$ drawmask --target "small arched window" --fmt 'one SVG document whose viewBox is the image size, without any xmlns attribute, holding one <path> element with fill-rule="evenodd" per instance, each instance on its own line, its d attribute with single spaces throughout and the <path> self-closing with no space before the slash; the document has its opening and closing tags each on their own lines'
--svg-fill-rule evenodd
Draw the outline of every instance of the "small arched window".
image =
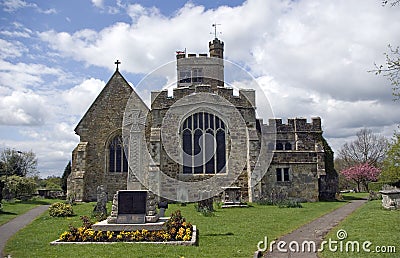
<svg viewBox="0 0 400 258">
<path fill-rule="evenodd" d="M 127 160 L 125 156 L 123 145 L 122 138 L 120 135 L 116 135 L 110 142 L 108 148 L 109 146 L 109 172 L 128 172 L 128 164 Z"/>
<path fill-rule="evenodd" d="M 276 150 L 283 150 L 283 144 L 279 142 L 277 143 L 276 144 Z"/>
<path fill-rule="evenodd" d="M 292 150 L 292 146 L 290 142 L 286 142 L 285 145 L 285 150 Z"/>
<path fill-rule="evenodd" d="M 223 121 L 218 117 L 212 114 L 205 112 L 199 112 L 192 115 L 185 119 L 181 127 L 181 133 L 183 149 L 183 174 L 209 174 L 222 173 L 226 172 L 226 127 Z"/>
</svg>

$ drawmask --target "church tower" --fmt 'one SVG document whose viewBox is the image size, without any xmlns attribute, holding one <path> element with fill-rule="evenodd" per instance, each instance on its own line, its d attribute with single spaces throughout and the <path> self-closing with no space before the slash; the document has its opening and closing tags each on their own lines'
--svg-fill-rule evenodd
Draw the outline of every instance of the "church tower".
<svg viewBox="0 0 400 258">
<path fill-rule="evenodd" d="M 209 56 L 207 53 L 195 54 L 189 53 L 189 54 L 178 52 L 176 56 L 177 62 L 178 88 L 185 87 L 194 87 L 198 85 L 209 85 L 213 88 L 222 87 L 224 86 L 224 61 L 223 59 L 224 43 L 216 38 L 214 40 L 209 42 Z"/>
<path fill-rule="evenodd" d="M 217 38 L 216 38 L 211 42 L 209 42 L 209 49 L 210 57 L 220 58 L 223 59 L 224 43 Z"/>
</svg>

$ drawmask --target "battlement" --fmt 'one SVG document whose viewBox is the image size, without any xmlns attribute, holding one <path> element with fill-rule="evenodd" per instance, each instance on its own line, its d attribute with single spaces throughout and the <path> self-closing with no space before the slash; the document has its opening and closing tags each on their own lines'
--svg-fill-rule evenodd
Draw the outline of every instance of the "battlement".
<svg viewBox="0 0 400 258">
<path fill-rule="evenodd" d="M 168 90 L 154 91 L 151 92 L 151 103 L 152 109 L 158 109 L 167 108 L 172 105 L 178 100 L 184 97 L 194 93 L 201 93 L 201 92 L 219 95 L 224 98 L 230 102 L 235 106 L 239 108 L 255 108 L 255 90 L 251 89 L 239 89 L 239 95 L 234 95 L 233 88 L 227 87 L 213 87 L 210 85 L 202 84 L 183 87 L 174 88 L 172 96 L 168 95 Z"/>
<path fill-rule="evenodd" d="M 187 53 L 189 54 L 178 52 L 176 55 L 176 59 L 189 58 L 213 58 L 206 53 L 202 53 L 198 54 L 194 53 Z"/>
<path fill-rule="evenodd" d="M 311 122 L 307 122 L 307 118 L 300 118 L 288 119 L 287 124 L 282 123 L 282 119 L 270 119 L 268 120 L 268 124 L 264 124 L 264 126 L 268 128 L 269 127 L 274 126 L 276 127 L 276 131 L 283 132 L 308 132 L 315 131 L 319 132 L 322 131 L 321 122 L 321 118 L 319 117 L 313 117 L 312 119 L 311 117 Z"/>
</svg>

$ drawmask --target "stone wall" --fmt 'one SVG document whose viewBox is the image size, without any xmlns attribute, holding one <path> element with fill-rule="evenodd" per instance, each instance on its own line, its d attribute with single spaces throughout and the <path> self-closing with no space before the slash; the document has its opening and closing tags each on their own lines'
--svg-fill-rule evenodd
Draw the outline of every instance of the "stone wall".
<svg viewBox="0 0 400 258">
<path fill-rule="evenodd" d="M 333 199 L 337 189 L 337 175 L 333 168 L 333 154 L 331 150 L 322 136 L 321 121 L 319 117 L 313 118 L 310 124 L 304 118 L 288 119 L 288 124 L 283 124 L 281 119 L 270 119 L 268 124 L 264 126 L 264 130 L 271 130 L 272 126 L 276 125 L 276 143 L 274 147 L 272 163 L 262 181 L 261 186 L 261 198 L 271 198 L 272 195 L 280 193 L 288 198 L 295 198 L 310 201 L 316 201 L 321 198 L 326 199 Z M 277 168 L 289 168 L 289 180 L 284 182 L 277 182 Z M 326 163 L 332 164 L 327 170 Z M 277 148 L 279 144 L 282 149 Z"/>
<path fill-rule="evenodd" d="M 233 89 L 229 88 L 221 87 L 216 88 L 209 85 L 193 85 L 190 87 L 182 87 L 174 89 L 172 96 L 168 96 L 167 91 L 162 91 L 152 92 L 151 121 L 151 132 L 155 132 L 151 138 L 149 149 L 161 149 L 159 157 L 156 156 L 157 152 L 153 152 L 152 156 L 154 160 L 159 161 L 158 168 L 169 176 L 187 182 L 201 181 L 211 177 L 211 175 L 186 174 L 182 174 L 182 167 L 167 155 L 165 150 L 165 146 L 173 146 L 177 149 L 177 142 L 173 142 L 174 140 L 169 138 L 164 139 L 172 142 L 163 142 L 160 136 L 155 136 L 162 126 L 171 130 L 179 131 L 181 120 L 173 118 L 164 119 L 171 107 L 176 105 L 179 101 L 184 101 L 188 98 L 186 111 L 196 108 L 196 98 L 200 102 L 205 101 L 205 103 L 199 104 L 199 107 L 211 108 L 215 104 L 209 99 L 218 96 L 229 102 L 244 122 L 243 124 L 247 130 L 251 130 L 253 135 L 252 144 L 248 144 L 245 136 L 243 139 L 243 146 L 240 150 L 241 154 L 245 156 L 247 160 L 243 167 L 230 169 L 237 171 L 239 170 L 243 172 L 238 173 L 238 179 L 234 185 L 241 187 L 243 197 L 249 201 L 249 175 L 252 171 L 251 166 L 255 165 L 259 150 L 259 135 L 256 130 L 256 123 L 255 110 L 253 105 L 255 102 L 254 90 L 240 90 L 238 96 L 233 96 Z M 220 110 L 221 114 L 210 112 L 219 116 L 226 124 L 229 128 L 228 118 L 220 115 L 230 111 L 222 112 L 223 107 L 215 105 L 214 110 Z M 228 156 L 235 153 L 230 153 L 230 145 L 232 134 L 227 134 L 227 152 Z M 203 100 L 197 98 L 200 95 L 192 95 L 196 93 L 201 94 L 211 94 Z M 170 186 L 163 186 L 165 190 Z M 208 100 L 210 103 L 206 104 Z"/>
<path fill-rule="evenodd" d="M 110 199 L 117 190 L 126 189 L 127 179 L 127 173 L 108 172 L 108 145 L 111 139 L 117 135 L 121 135 L 121 130 L 123 115 L 127 101 L 132 91 L 133 90 L 117 70 L 88 110 L 77 126 L 75 131 L 80 137 L 80 142 L 73 153 L 72 166 L 72 172 L 68 179 L 68 194 L 76 194 L 79 200 L 84 201 L 91 201 L 96 200 L 96 190 L 98 185 L 104 185 Z"/>
</svg>

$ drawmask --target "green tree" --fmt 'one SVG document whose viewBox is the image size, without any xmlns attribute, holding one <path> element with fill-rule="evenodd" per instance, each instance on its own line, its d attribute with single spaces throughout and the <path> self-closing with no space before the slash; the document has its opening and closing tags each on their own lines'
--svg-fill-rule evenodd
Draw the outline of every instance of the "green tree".
<svg viewBox="0 0 400 258">
<path fill-rule="evenodd" d="M 2 176 L 0 180 L 2 181 L 4 186 L 3 191 L 3 195 L 6 199 L 19 198 L 32 195 L 35 192 L 36 188 L 36 183 L 34 179 L 33 178 L 23 177 L 15 175 L 11 175 L 13 176 Z"/>
<path fill-rule="evenodd" d="M 64 170 L 61 180 L 61 187 L 65 194 L 67 191 L 67 179 L 68 177 L 71 173 L 71 161 L 69 161 Z"/>
<path fill-rule="evenodd" d="M 40 179 L 38 183 L 39 187 L 43 189 L 59 191 L 60 190 L 62 190 L 61 185 L 61 177 L 53 176 L 49 176 L 45 179 Z"/>
<path fill-rule="evenodd" d="M 35 154 L 31 151 L 26 152 L 18 151 L 14 149 L 7 148 L 3 150 L 0 154 L 0 176 L 8 176 L 15 175 L 24 177 L 25 176 L 34 176 L 37 172 L 37 159 Z"/>
<path fill-rule="evenodd" d="M 389 181 L 393 182 L 400 181 L 400 133 L 396 132 L 390 145 L 385 159 L 383 162 L 382 175 L 378 178 L 382 181 Z"/>
</svg>

